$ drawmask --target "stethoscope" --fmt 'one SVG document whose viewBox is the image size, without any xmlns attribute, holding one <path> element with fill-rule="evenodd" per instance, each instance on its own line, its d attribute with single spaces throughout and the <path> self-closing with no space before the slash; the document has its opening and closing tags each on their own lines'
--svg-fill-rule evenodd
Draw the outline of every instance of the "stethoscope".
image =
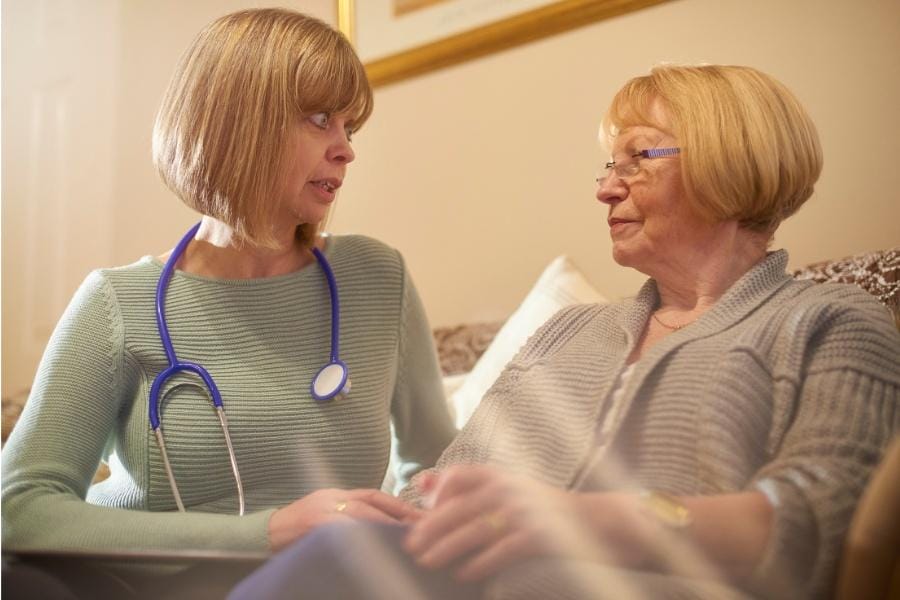
<svg viewBox="0 0 900 600">
<path fill-rule="evenodd" d="M 185 510 L 167 454 L 161 426 L 160 391 L 165 382 L 179 372 L 192 372 L 201 378 L 215 408 L 224 436 L 238 494 L 240 515 L 244 515 L 245 503 L 242 483 L 228 427 L 221 395 L 213 379 L 207 370 L 199 364 L 178 360 L 170 338 L 165 313 L 165 300 L 166 292 L 177 262 L 201 225 L 197 222 L 183 237 L 176 246 L 164 266 L 157 285 L 156 296 L 156 317 L 159 334 L 169 364 L 153 381 L 149 394 L 149 420 L 155 435 L 169 482 L 179 511 Z M 340 316 L 338 290 L 332 269 L 325 256 L 314 246 L 312 252 L 326 277 L 330 293 L 331 309 L 331 351 L 329 363 L 320 369 L 311 382 L 310 391 L 315 400 L 323 402 L 349 393 L 351 384 L 347 365 L 339 359 L 339 320 Z M 201 387 L 197 383 L 181 384 Z"/>
</svg>

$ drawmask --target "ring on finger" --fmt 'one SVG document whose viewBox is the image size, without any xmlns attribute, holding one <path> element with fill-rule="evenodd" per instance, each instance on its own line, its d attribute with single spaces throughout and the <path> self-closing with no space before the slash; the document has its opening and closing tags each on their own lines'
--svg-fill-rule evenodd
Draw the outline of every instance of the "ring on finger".
<svg viewBox="0 0 900 600">
<path fill-rule="evenodd" d="M 335 503 L 334 507 L 334 511 L 340 513 L 341 513 L 345 512 L 348 507 L 348 502 L 346 501 L 339 501 Z"/>
<path fill-rule="evenodd" d="M 498 512 L 491 512 L 483 515 L 482 517 L 483 521 L 487 524 L 495 535 L 499 534 L 506 528 L 506 519 Z"/>
</svg>

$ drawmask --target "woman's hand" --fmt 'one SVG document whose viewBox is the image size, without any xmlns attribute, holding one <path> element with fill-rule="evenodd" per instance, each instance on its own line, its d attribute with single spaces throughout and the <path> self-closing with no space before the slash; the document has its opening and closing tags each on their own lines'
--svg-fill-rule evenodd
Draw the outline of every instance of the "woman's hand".
<svg viewBox="0 0 900 600">
<path fill-rule="evenodd" d="M 580 495 L 562 490 L 525 478 L 511 475 L 490 466 L 463 465 L 450 468 L 443 472 L 422 477 L 418 484 L 430 508 L 412 528 L 405 541 L 406 548 L 419 564 L 428 568 L 438 568 L 453 564 L 457 566 L 456 574 L 459 579 L 469 581 L 481 579 L 523 559 L 539 556 L 563 556 L 591 559 L 597 557 L 596 539 L 592 531 L 586 530 L 583 514 L 586 508 Z"/>
<path fill-rule="evenodd" d="M 355 520 L 365 520 L 386 523 L 406 523 L 416 521 L 422 512 L 395 497 L 374 489 L 343 490 L 339 489 L 320 489 L 276 511 L 269 520 L 268 529 L 269 543 L 273 550 L 279 550 L 303 536 L 316 526 L 328 523 Z"/>
<path fill-rule="evenodd" d="M 413 526 L 405 541 L 406 549 L 425 568 L 453 567 L 461 580 L 479 580 L 525 559 L 542 556 L 593 561 L 628 568 L 649 569 L 705 578 L 731 577 L 739 579 L 752 572 L 766 545 L 772 525 L 773 509 L 764 495 L 757 491 L 679 498 L 692 514 L 693 522 L 683 529 L 664 524 L 648 507 L 639 494 L 624 492 L 569 492 L 487 466 L 461 465 L 420 477 L 418 482 L 428 510 Z"/>
</svg>

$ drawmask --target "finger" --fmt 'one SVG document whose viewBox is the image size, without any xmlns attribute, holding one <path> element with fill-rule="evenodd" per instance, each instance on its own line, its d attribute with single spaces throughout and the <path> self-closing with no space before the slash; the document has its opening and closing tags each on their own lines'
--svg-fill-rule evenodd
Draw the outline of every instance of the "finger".
<svg viewBox="0 0 900 600">
<path fill-rule="evenodd" d="M 433 470 L 429 470 L 422 473 L 413 480 L 419 496 L 418 504 L 428 511 L 433 507 L 433 493 L 439 479 L 439 473 Z"/>
<path fill-rule="evenodd" d="M 347 508 L 339 514 L 342 516 L 349 517 L 353 519 L 370 521 L 388 524 L 396 524 L 401 522 L 397 518 L 363 501 L 353 500 L 347 502 Z"/>
<path fill-rule="evenodd" d="M 527 556 L 533 553 L 535 549 L 531 547 L 531 542 L 526 534 L 522 532 L 516 532 L 498 539 L 495 543 L 488 546 L 465 562 L 455 573 L 458 580 L 465 582 L 477 581 L 494 574 Z"/>
<path fill-rule="evenodd" d="M 425 513 L 421 511 L 417 512 L 419 513 L 412 514 L 402 518 L 401 521 L 405 524 L 412 525 L 418 522 L 423 517 Z"/>
<path fill-rule="evenodd" d="M 400 499 L 377 490 L 354 490 L 351 497 L 359 501 L 364 502 L 381 511 L 397 519 L 415 518 L 419 516 L 422 511 L 414 506 Z"/>
<path fill-rule="evenodd" d="M 480 465 L 459 465 L 450 468 L 438 474 L 432 490 L 428 497 L 428 503 L 433 509 L 457 496 L 462 495 L 491 481 L 495 478 L 495 473 L 491 468 Z"/>
<path fill-rule="evenodd" d="M 445 503 L 440 507 L 425 513 L 413 527 L 407 536 L 404 545 L 409 552 L 418 556 L 428 550 L 431 546 L 457 528 L 465 526 L 469 522 L 490 511 L 492 499 L 488 497 L 481 497 L 468 495 L 453 498 Z"/>
<path fill-rule="evenodd" d="M 414 480 L 417 491 L 422 495 L 430 493 L 433 489 L 438 479 L 438 473 L 433 470 L 428 470 L 420 473 Z"/>
<path fill-rule="evenodd" d="M 416 556 L 418 563 L 429 568 L 440 568 L 473 552 L 480 551 L 483 547 L 493 545 L 504 533 L 483 516 L 471 520 L 436 540 L 433 544 L 424 551 Z"/>
</svg>

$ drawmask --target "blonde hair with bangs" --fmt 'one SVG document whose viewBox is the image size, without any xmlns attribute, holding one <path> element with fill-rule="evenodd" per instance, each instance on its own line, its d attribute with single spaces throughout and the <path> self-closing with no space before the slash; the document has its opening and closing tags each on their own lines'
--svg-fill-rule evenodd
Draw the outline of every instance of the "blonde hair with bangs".
<svg viewBox="0 0 900 600">
<path fill-rule="evenodd" d="M 670 121 L 668 131 L 678 139 L 685 190 L 699 214 L 716 221 L 735 220 L 748 229 L 773 233 L 782 220 L 793 214 L 811 196 L 822 169 L 823 159 L 817 131 L 808 114 L 793 94 L 775 79 L 753 68 L 738 66 L 705 65 L 701 66 L 662 66 L 654 68 L 649 75 L 632 79 L 617 93 L 603 121 L 604 132 L 611 140 L 620 131 L 632 126 L 647 125 L 663 130 L 668 129 L 653 118 L 654 102 L 660 101 Z"/>
<path fill-rule="evenodd" d="M 165 184 L 191 208 L 229 224 L 244 241 L 269 248 L 274 245 L 270 225 L 283 183 L 284 150 L 291 126 L 301 117 L 319 112 L 348 114 L 348 121 L 356 130 L 369 118 L 373 105 L 372 91 L 362 65 L 346 38 L 322 21 L 284 8 L 237 11 L 213 22 L 200 33 L 177 67 L 159 110 L 153 132 L 153 160 Z M 318 224 L 306 224 L 297 229 L 297 237 L 305 244 L 312 244 L 318 232 Z"/>
</svg>

